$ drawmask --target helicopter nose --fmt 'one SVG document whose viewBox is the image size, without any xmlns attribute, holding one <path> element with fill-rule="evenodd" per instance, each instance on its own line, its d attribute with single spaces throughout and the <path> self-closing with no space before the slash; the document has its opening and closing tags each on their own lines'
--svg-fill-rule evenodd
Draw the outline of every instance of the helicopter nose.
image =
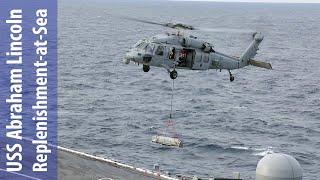
<svg viewBox="0 0 320 180">
<path fill-rule="evenodd" d="M 135 61 L 135 54 L 134 53 L 129 51 L 130 52 L 127 52 L 123 61 L 125 64 L 129 64 L 131 60 L 132 61 Z"/>
<path fill-rule="evenodd" d="M 126 54 L 123 60 L 123 63 L 128 64 L 129 64 L 132 59 L 133 59 L 129 52 L 127 53 Z"/>
<path fill-rule="evenodd" d="M 139 63 L 142 61 L 142 57 L 141 53 L 132 51 L 131 51 L 127 53 L 126 54 L 124 60 L 123 60 L 125 64 L 131 63 L 129 62 L 131 61 Z"/>
</svg>

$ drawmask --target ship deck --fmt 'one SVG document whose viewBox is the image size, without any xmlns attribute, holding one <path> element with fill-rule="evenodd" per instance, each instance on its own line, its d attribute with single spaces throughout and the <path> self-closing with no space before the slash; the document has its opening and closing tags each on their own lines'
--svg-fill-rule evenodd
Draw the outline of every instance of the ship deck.
<svg viewBox="0 0 320 180">
<path fill-rule="evenodd" d="M 58 149 L 58 179 L 65 180 L 128 180 L 173 180 L 176 178 L 169 177 L 159 173 L 154 172 L 149 170 L 138 168 L 107 159 L 99 157 L 94 156 L 80 152 L 60 147 Z"/>
</svg>

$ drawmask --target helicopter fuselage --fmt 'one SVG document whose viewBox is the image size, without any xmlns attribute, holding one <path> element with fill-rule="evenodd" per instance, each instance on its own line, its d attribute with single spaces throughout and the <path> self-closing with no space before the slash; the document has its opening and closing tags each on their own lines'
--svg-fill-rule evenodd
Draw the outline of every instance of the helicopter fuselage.
<svg viewBox="0 0 320 180">
<path fill-rule="evenodd" d="M 126 54 L 124 61 L 127 65 L 131 61 L 139 64 L 143 64 L 143 70 L 148 73 L 150 66 L 163 67 L 167 69 L 172 79 L 175 79 L 177 75 L 175 69 L 203 70 L 214 69 L 225 69 L 229 70 L 230 76 L 230 80 L 235 78 L 231 74 L 230 70 L 241 68 L 250 64 L 250 61 L 255 55 L 259 45 L 263 38 L 263 37 L 260 33 L 258 36 L 254 35 L 254 39 L 246 51 L 240 58 L 232 57 L 214 50 L 212 44 L 199 40 L 193 36 L 186 36 L 178 34 L 168 34 L 159 35 L 146 39 L 141 40 L 135 44 L 133 48 Z M 170 74 L 175 71 L 175 75 Z"/>
</svg>

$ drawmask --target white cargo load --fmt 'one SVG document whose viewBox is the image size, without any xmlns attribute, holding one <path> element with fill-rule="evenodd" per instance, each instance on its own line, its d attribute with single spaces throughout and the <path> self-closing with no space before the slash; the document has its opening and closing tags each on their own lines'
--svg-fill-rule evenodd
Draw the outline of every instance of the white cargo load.
<svg viewBox="0 0 320 180">
<path fill-rule="evenodd" d="M 156 135 L 158 136 L 153 136 L 152 138 L 152 142 L 168 146 L 182 147 L 183 145 L 181 140 L 177 138 L 168 137 L 164 136 L 160 136 Z"/>
</svg>

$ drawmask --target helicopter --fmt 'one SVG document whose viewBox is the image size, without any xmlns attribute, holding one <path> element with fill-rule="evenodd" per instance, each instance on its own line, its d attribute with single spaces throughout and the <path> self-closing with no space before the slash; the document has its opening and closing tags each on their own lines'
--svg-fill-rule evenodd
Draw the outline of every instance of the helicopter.
<svg viewBox="0 0 320 180">
<path fill-rule="evenodd" d="M 195 30 L 199 28 L 181 23 L 159 23 L 150 21 L 134 19 L 135 18 L 126 18 L 128 19 L 144 23 L 159 25 L 178 30 L 177 32 L 160 34 L 152 37 L 139 40 L 125 55 L 123 62 L 128 65 L 131 61 L 137 64 L 143 64 L 143 72 L 148 72 L 151 66 L 165 68 L 169 74 L 171 79 L 175 80 L 178 76 L 177 69 L 196 70 L 207 70 L 211 69 L 222 70 L 226 70 L 229 72 L 230 82 L 234 81 L 235 78 L 231 72 L 231 70 L 242 68 L 251 65 L 258 67 L 269 69 L 272 69 L 271 64 L 253 59 L 258 52 L 260 43 L 263 41 L 264 37 L 259 31 L 252 34 L 252 41 L 246 50 L 242 54 L 240 57 L 232 56 L 224 54 L 215 50 L 213 45 L 210 43 L 199 39 L 195 36 L 191 35 L 186 35 L 179 30 Z"/>
</svg>

